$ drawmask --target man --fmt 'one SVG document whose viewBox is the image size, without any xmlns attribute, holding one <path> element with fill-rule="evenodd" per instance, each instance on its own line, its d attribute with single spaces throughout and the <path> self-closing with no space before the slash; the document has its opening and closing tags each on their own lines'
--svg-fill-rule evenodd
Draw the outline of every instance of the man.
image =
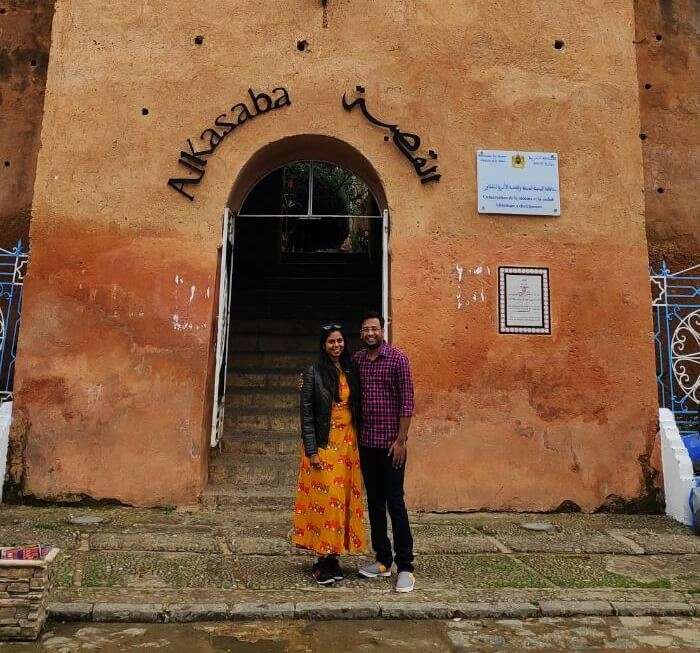
<svg viewBox="0 0 700 653">
<path fill-rule="evenodd" d="M 396 562 L 398 574 L 395 589 L 399 592 L 411 592 L 415 585 L 413 562 L 413 541 L 404 498 L 404 480 L 407 435 L 414 409 L 414 394 L 409 362 L 405 354 L 384 341 L 384 319 L 378 312 L 367 312 L 362 320 L 360 336 L 367 349 L 359 351 L 354 358 L 358 368 L 361 386 L 362 423 L 358 438 L 360 461 L 367 497 L 372 546 L 376 555 L 376 562 L 358 569 L 361 576 L 368 578 L 390 577 L 392 564 Z M 392 523 L 394 554 L 387 533 L 387 510 Z"/>
</svg>

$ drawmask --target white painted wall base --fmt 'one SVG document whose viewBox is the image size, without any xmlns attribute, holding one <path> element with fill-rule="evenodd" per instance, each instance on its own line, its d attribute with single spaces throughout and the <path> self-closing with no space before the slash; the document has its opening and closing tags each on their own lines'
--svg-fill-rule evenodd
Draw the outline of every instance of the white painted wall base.
<svg viewBox="0 0 700 653">
<path fill-rule="evenodd" d="M 666 510 L 666 514 L 676 520 L 689 526 L 694 523 L 689 504 L 690 493 L 695 486 L 695 479 L 691 458 L 682 440 L 671 411 L 662 407 L 659 411 L 660 436 Z"/>
<path fill-rule="evenodd" d="M 2 495 L 3 485 L 5 477 L 8 449 L 12 410 L 12 402 L 5 402 L 0 405 L 0 502 L 2 502 Z"/>
</svg>

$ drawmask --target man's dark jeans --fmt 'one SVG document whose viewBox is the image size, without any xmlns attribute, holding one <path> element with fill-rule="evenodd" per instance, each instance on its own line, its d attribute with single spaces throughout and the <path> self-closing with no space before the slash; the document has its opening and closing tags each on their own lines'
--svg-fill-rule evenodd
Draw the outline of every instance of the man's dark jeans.
<svg viewBox="0 0 700 653">
<path fill-rule="evenodd" d="M 399 572 L 404 571 L 413 571 L 413 540 L 404 499 L 404 479 L 405 465 L 395 470 L 388 449 L 374 448 L 360 446 L 359 450 L 361 466 L 367 497 L 372 546 L 376 554 L 377 561 L 389 568 L 395 560 Z M 392 548 L 387 533 L 387 509 L 391 519 L 394 542 L 395 558 L 392 554 Z"/>
</svg>

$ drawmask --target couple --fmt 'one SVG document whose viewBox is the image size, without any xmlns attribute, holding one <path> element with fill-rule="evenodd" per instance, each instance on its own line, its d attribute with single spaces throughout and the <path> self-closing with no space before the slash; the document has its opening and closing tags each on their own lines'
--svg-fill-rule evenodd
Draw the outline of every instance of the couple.
<svg viewBox="0 0 700 653">
<path fill-rule="evenodd" d="M 395 587 L 398 592 L 410 592 L 414 589 L 413 560 L 413 542 L 404 499 L 404 476 L 406 456 L 406 439 L 414 406 L 413 387 L 407 356 L 384 341 L 384 318 L 376 312 L 369 312 L 361 320 L 361 340 L 367 348 L 352 356 L 342 326 L 332 323 L 321 328 L 319 358 L 305 373 L 301 385 L 301 424 L 303 448 L 293 522 L 293 544 L 319 555 L 311 573 L 318 584 L 330 585 L 344 578 L 337 556 L 347 553 L 363 553 L 366 548 L 360 469 L 366 490 L 372 542 L 377 561 L 359 569 L 359 574 L 365 578 L 389 577 L 395 560 L 398 574 Z M 392 523 L 395 557 L 387 533 L 387 509 Z"/>
</svg>

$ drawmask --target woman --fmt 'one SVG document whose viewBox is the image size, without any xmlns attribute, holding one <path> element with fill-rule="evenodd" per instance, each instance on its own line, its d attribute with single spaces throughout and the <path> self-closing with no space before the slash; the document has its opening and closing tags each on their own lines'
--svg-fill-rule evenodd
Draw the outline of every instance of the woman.
<svg viewBox="0 0 700 653">
<path fill-rule="evenodd" d="M 301 428 L 303 448 L 293 523 L 293 545 L 315 552 L 319 558 L 312 568 L 312 575 L 318 584 L 328 585 L 344 578 L 337 557 L 342 554 L 363 552 L 366 548 L 363 499 L 357 442 L 357 431 L 360 419 L 360 386 L 342 327 L 336 323 L 321 327 L 319 359 L 305 372 L 301 392 Z"/>
</svg>

